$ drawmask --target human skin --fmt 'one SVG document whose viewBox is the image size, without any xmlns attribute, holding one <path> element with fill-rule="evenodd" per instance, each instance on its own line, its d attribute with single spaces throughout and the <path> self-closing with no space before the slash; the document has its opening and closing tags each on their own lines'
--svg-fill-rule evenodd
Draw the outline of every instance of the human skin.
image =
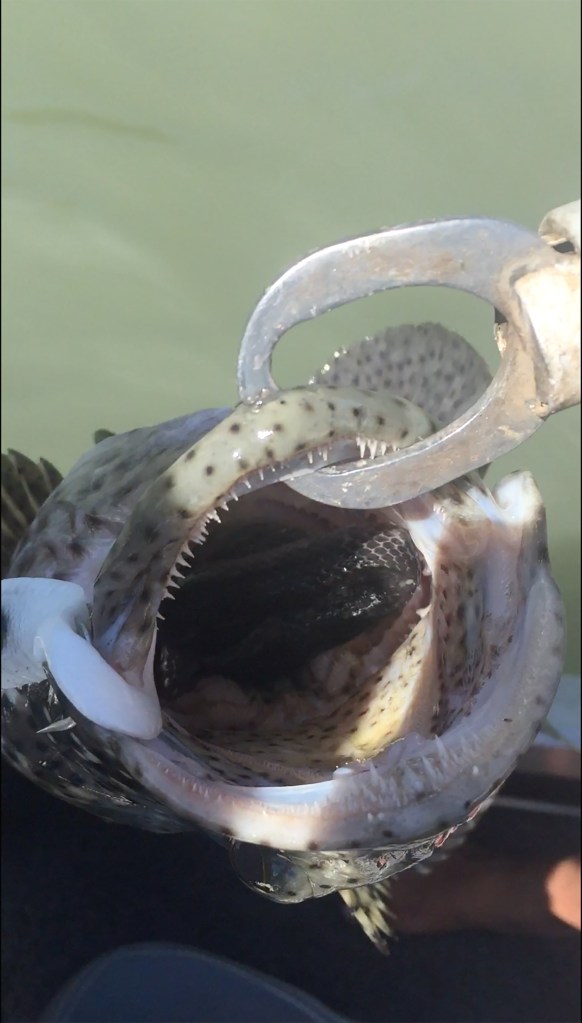
<svg viewBox="0 0 582 1023">
<path fill-rule="evenodd" d="M 407 871 L 394 880 L 392 905 L 397 915 L 396 929 L 400 934 L 429 933 L 470 929 L 479 929 L 502 933 L 522 933 L 559 936 L 564 934 L 564 925 L 580 930 L 580 901 L 581 877 L 580 858 L 572 857 L 557 861 L 538 859 L 525 862 L 517 858 L 495 857 L 472 849 L 454 855 L 425 875 Z"/>
</svg>

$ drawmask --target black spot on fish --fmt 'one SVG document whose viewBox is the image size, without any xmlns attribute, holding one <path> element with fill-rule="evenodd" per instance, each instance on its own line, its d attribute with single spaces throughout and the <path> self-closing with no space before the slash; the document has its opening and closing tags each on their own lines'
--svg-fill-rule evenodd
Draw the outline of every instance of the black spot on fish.
<svg viewBox="0 0 582 1023">
<path fill-rule="evenodd" d="M 335 413 L 336 407 L 335 403 L 328 401 L 327 404 L 329 410 Z"/>
<path fill-rule="evenodd" d="M 409 434 L 409 433 L 408 429 L 404 428 L 399 432 L 399 439 L 402 440 L 406 438 Z"/>
<path fill-rule="evenodd" d="M 88 513 L 85 517 L 86 524 L 91 532 L 94 532 L 100 529 L 105 527 L 108 521 L 101 516 L 92 513 Z"/>
<path fill-rule="evenodd" d="M 249 463 L 246 459 L 242 458 L 238 458 L 238 464 L 240 468 L 244 471 L 248 469 L 249 467 Z"/>
<path fill-rule="evenodd" d="M 130 481 L 122 487 L 117 490 L 116 496 L 118 500 L 122 500 L 128 496 L 134 488 L 134 484 Z"/>
<path fill-rule="evenodd" d="M 215 468 L 213 465 L 207 465 L 205 468 L 205 475 L 210 476 L 214 474 Z"/>
<path fill-rule="evenodd" d="M 320 848 L 318 843 L 313 841 L 312 841 L 308 843 L 307 848 L 310 851 L 316 851 Z"/>
<path fill-rule="evenodd" d="M 188 462 L 192 460 L 195 456 L 195 451 L 196 450 L 192 449 L 185 454 L 184 458 L 186 462 Z"/>
<path fill-rule="evenodd" d="M 10 624 L 8 615 L 5 609 L 3 607 L 0 612 L 1 616 L 1 649 L 4 650 L 8 635 L 9 624 Z"/>
<path fill-rule="evenodd" d="M 275 454 L 274 450 L 270 447 L 266 447 L 268 448 L 265 448 L 265 453 L 266 457 L 270 459 L 274 459 L 275 458 Z"/>
<path fill-rule="evenodd" d="M 229 427 L 229 431 L 234 434 L 239 433 L 241 428 L 240 424 L 239 424 L 235 422 Z"/>
<path fill-rule="evenodd" d="M 174 488 L 175 484 L 175 480 L 171 476 L 167 476 L 164 480 L 163 484 L 163 488 L 167 491 L 169 491 Z"/>
<path fill-rule="evenodd" d="M 84 553 L 85 549 L 83 545 L 79 541 L 75 540 L 72 540 L 68 543 L 67 548 L 68 552 L 75 558 L 78 559 L 82 557 Z"/>
<path fill-rule="evenodd" d="M 159 527 L 154 524 L 150 523 L 146 523 L 143 529 L 143 536 L 146 543 L 154 543 L 158 539 L 160 534 Z"/>
<path fill-rule="evenodd" d="M 284 431 L 284 428 L 282 424 L 277 422 L 273 426 L 273 431 L 279 433 Z"/>
</svg>

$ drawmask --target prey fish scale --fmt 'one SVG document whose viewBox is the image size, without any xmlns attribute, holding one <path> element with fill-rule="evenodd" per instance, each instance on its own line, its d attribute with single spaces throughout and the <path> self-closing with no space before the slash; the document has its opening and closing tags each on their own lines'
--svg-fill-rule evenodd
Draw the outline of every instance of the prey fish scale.
<svg viewBox="0 0 582 1023">
<path fill-rule="evenodd" d="M 336 507 L 301 492 L 301 484 L 322 468 L 375 457 L 417 441 L 471 407 L 491 381 L 484 363 L 464 340 L 433 323 L 389 330 L 336 354 L 309 387 L 278 393 L 254 405 L 208 410 L 113 437 L 100 430 L 98 443 L 63 477 L 45 461 L 36 463 L 14 452 L 3 457 L 2 524 L 2 749 L 13 766 L 50 792 L 107 819 L 159 831 L 202 829 L 231 849 L 233 866 L 244 882 L 274 901 L 295 902 L 339 892 L 367 935 L 381 948 L 390 927 L 389 876 L 438 855 L 472 825 L 534 738 L 554 698 L 563 663 L 563 607 L 549 568 L 544 504 L 528 472 L 512 474 L 491 490 L 474 474 L 397 505 L 389 502 L 389 475 L 373 480 L 368 510 Z"/>
</svg>

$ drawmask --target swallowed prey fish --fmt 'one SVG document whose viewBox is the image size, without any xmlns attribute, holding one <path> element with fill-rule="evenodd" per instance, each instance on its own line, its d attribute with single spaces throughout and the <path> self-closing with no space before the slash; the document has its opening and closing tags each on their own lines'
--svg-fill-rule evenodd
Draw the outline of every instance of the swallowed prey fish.
<svg viewBox="0 0 582 1023">
<path fill-rule="evenodd" d="M 373 512 L 344 510 L 309 501 L 284 482 L 327 465 L 383 454 L 423 437 L 468 409 L 491 380 L 484 363 L 462 339 L 435 325 L 397 328 L 339 354 L 308 387 L 284 392 L 253 407 L 211 410 L 117 436 L 103 433 L 63 480 L 53 467 L 12 452 L 2 458 L 2 752 L 19 771 L 56 795 L 111 820 L 164 832 L 201 826 L 231 848 L 233 865 L 245 882 L 277 901 L 293 902 L 338 891 L 379 948 L 390 928 L 387 880 L 392 874 L 423 861 L 484 808 L 536 735 L 555 694 L 563 661 L 563 610 L 548 564 L 544 507 L 529 473 L 514 473 L 489 492 L 478 475 L 457 480 L 430 494 Z"/>
</svg>

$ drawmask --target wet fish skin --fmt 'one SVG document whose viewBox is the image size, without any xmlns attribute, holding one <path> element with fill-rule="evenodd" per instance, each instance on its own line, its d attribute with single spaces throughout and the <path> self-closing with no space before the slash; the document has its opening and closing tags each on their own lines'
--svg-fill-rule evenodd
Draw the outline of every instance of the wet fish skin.
<svg viewBox="0 0 582 1023">
<path fill-rule="evenodd" d="M 104 664 L 130 678 L 135 695 L 148 697 L 145 676 L 148 642 L 133 642 L 132 575 L 117 581 L 128 602 L 119 617 L 108 605 L 106 580 L 139 540 L 136 530 L 152 522 L 144 495 L 200 437 L 226 419 L 229 410 L 212 410 L 156 427 L 104 439 L 79 462 L 38 511 L 12 559 L 3 592 L 3 751 L 19 770 L 55 794 L 110 819 L 156 830 L 184 830 L 201 825 L 238 850 L 251 843 L 263 851 L 263 893 L 279 901 L 297 901 L 338 891 L 371 938 L 381 945 L 388 924 L 387 887 L 389 874 L 428 856 L 484 807 L 540 726 L 559 680 L 563 650 L 563 609 L 548 567 L 545 524 L 541 499 L 527 473 L 508 479 L 490 496 L 476 478 L 455 484 L 396 511 L 429 561 L 436 600 L 416 630 L 418 651 L 442 688 L 439 710 L 442 736 L 404 738 L 393 743 L 383 757 L 339 771 L 318 786 L 297 784 L 275 787 L 257 771 L 255 785 L 235 783 L 237 766 L 228 785 L 202 767 L 210 747 L 186 742 L 178 726 L 165 719 L 162 734 L 146 740 L 84 717 L 40 658 L 22 642 L 23 634 L 42 634 L 56 598 L 49 584 L 60 586 L 69 628 L 86 652 L 98 646 Z M 382 382 L 412 401 L 422 399 L 431 418 L 440 423 L 458 414 L 488 382 L 487 371 L 459 342 L 445 343 L 437 330 L 407 331 L 340 354 L 323 372 L 323 380 L 336 384 Z M 101 605 L 95 618 L 95 581 L 99 575 Z M 515 713 L 505 726 L 504 714 L 510 702 Z M 250 883 L 243 869 L 235 855 L 235 868 Z M 436 381 L 427 397 L 425 379 Z M 28 620 L 32 595 L 35 621 Z"/>
</svg>

